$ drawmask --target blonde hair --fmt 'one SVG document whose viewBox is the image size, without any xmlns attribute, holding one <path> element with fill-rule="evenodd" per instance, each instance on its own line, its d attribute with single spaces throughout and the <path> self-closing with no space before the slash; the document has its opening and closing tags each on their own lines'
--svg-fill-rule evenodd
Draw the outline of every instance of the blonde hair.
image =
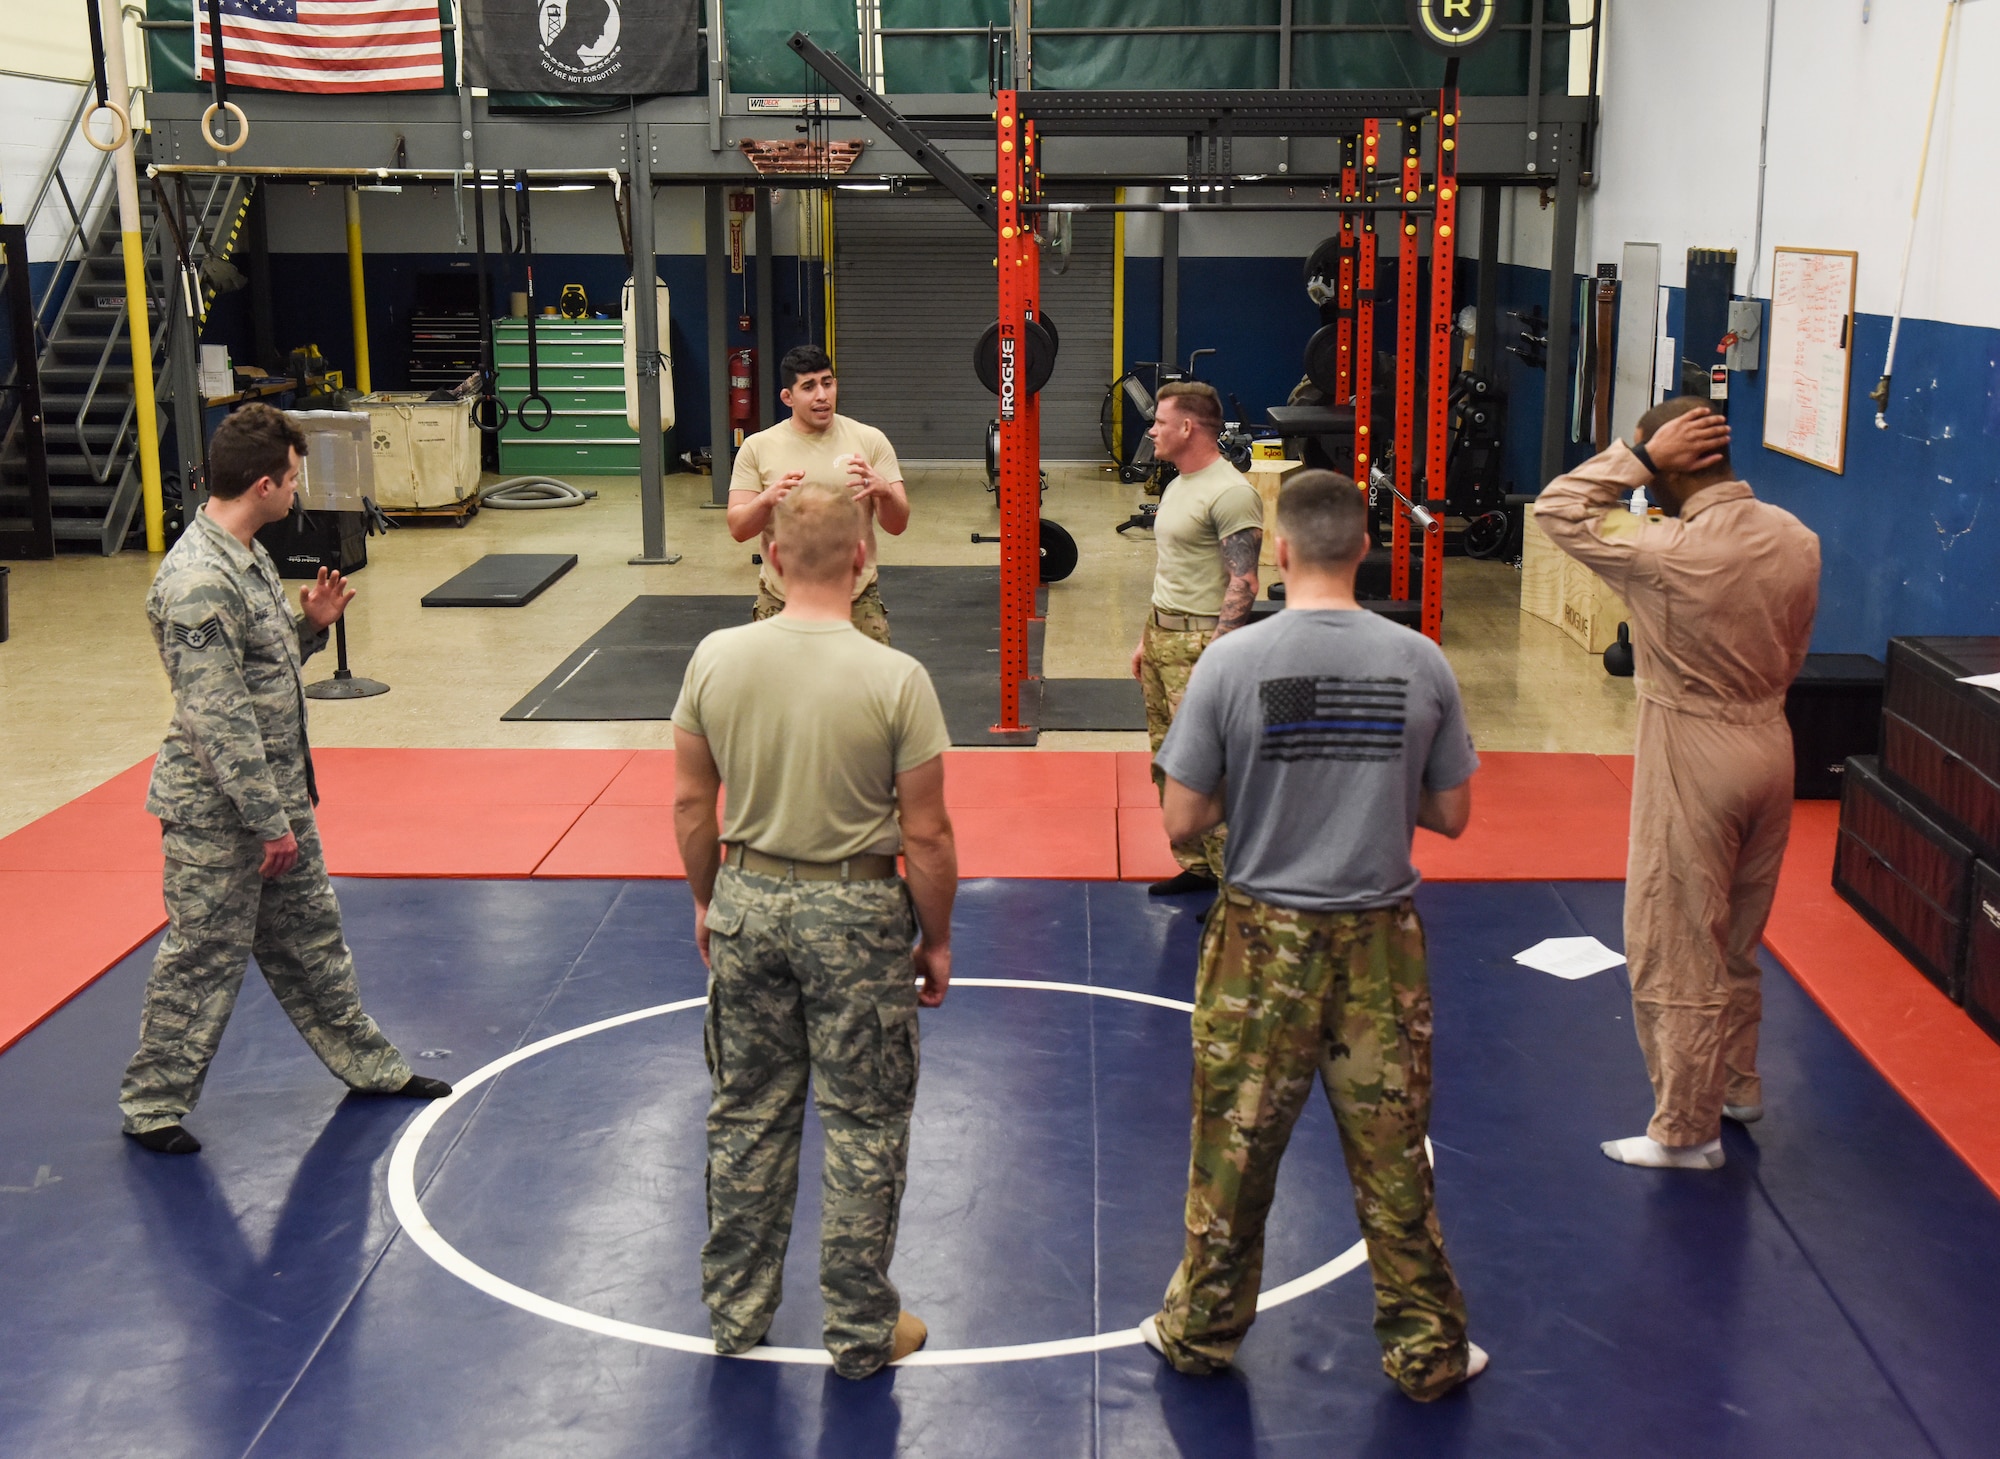
<svg viewBox="0 0 2000 1459">
<path fill-rule="evenodd" d="M 824 583 L 840 581 L 851 568 L 854 549 L 861 539 L 863 520 L 849 493 L 844 488 L 818 483 L 803 483 L 791 490 L 775 510 L 773 521 L 773 543 L 780 551 L 785 576 L 788 580 Z"/>
</svg>

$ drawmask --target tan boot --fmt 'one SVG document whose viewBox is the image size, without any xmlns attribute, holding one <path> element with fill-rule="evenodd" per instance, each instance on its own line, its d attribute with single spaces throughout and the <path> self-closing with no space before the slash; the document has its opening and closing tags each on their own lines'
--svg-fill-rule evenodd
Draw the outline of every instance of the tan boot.
<svg viewBox="0 0 2000 1459">
<path fill-rule="evenodd" d="M 927 1325 L 919 1318 L 906 1310 L 899 1314 L 892 1336 L 892 1346 L 889 1362 L 894 1363 L 908 1357 L 925 1346 L 928 1336 Z"/>
</svg>

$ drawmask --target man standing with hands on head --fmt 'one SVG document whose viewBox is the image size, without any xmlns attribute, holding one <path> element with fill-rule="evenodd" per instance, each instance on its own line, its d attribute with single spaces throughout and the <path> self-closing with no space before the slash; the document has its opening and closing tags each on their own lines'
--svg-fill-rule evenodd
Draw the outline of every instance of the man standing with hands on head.
<svg viewBox="0 0 2000 1459">
<path fill-rule="evenodd" d="M 849 490 L 861 513 L 866 565 L 854 587 L 850 613 L 855 627 L 881 644 L 890 644 L 889 621 L 877 582 L 877 523 L 892 536 L 905 532 L 911 512 L 898 460 L 884 432 L 836 413 L 838 386 L 829 357 L 815 345 L 800 345 L 788 351 L 781 360 L 781 399 L 791 412 L 790 418 L 744 439 L 731 474 L 727 520 L 732 537 L 740 543 L 761 534 L 763 563 L 753 620 L 760 621 L 780 614 L 786 602 L 787 588 L 771 557 L 773 512 L 792 490 L 806 481 Z"/>
<path fill-rule="evenodd" d="M 695 906 L 697 943 L 710 970 L 705 1044 L 713 1095 L 707 1119 L 709 1234 L 702 1253 L 703 1291 L 718 1352 L 740 1355 L 762 1340 L 777 1310 L 795 1202 L 805 1099 L 810 1079 L 825 1135 L 821 1265 L 825 1344 L 841 1377 L 862 1378 L 922 1347 L 927 1332 L 890 1281 L 918 1071 L 918 1008 L 941 1005 L 950 981 L 950 921 L 957 880 L 956 846 L 944 801 L 945 723 L 929 678 L 914 658 L 865 638 L 851 621 L 854 587 L 868 566 L 862 513 L 844 485 L 810 481 L 793 488 L 776 507 L 767 553 L 788 594 L 777 616 L 708 635 L 692 656 L 673 717 L 676 755 L 675 832 Z M 726 786 L 727 824 L 717 830 L 717 798 Z M 907 859 L 907 881 L 896 873 L 899 849 Z"/>
<path fill-rule="evenodd" d="M 355 592 L 326 568 L 301 593 L 302 618 L 292 616 L 277 570 L 255 533 L 291 513 L 307 439 L 280 410 L 251 403 L 223 420 L 210 445 L 209 498 L 161 564 L 147 601 L 148 618 L 175 697 L 174 719 L 152 774 L 146 811 L 162 820 L 168 926 L 147 984 L 140 1045 L 125 1072 L 120 1095 L 124 1133 L 152 1151 L 195 1154 L 201 1143 L 180 1124 L 197 1101 L 252 955 L 293 1024 L 334 1075 L 359 1092 L 439 1099 L 452 1091 L 443 1081 L 416 1076 L 363 1009 L 334 891 L 324 865 L 313 813 L 318 798 L 305 726 L 302 660 L 320 649 Z"/>
<path fill-rule="evenodd" d="M 1166 489 L 1155 518 L 1156 572 L 1148 618 L 1131 658 L 1131 671 L 1142 687 L 1151 747 L 1158 754 L 1184 696 L 1195 664 L 1212 642 L 1248 623 L 1258 589 L 1258 566 L 1265 510 L 1256 489 L 1220 454 L 1219 435 L 1225 421 L 1218 393 L 1204 382 L 1180 381 L 1160 387 L 1150 434 L 1156 458 L 1174 466 L 1179 473 Z M 1198 842 L 1172 847 L 1181 872 L 1148 888 L 1154 896 L 1213 891 L 1222 873 L 1224 827 L 1216 826 Z M 1164 796 L 1164 778 L 1156 766 L 1153 780 Z"/>
<path fill-rule="evenodd" d="M 1655 1093 L 1655 1112 L 1645 1134 L 1602 1143 L 1608 1158 L 1640 1166 L 1713 1171 L 1724 1164 L 1719 1121 L 1754 1122 L 1763 1114 L 1756 1060 L 1761 998 L 1757 955 L 1789 836 L 1795 769 L 1784 698 L 1807 653 L 1816 608 L 1820 566 L 1819 539 L 1790 513 L 1759 501 L 1730 465 L 1728 421 L 1691 396 L 1653 406 L 1635 425 L 1635 445 L 1616 444 L 1542 490 L 1535 520 L 1555 545 L 1600 575 L 1627 605 L 1632 620 L 1639 708 L 1624 919 L 1635 1028 Z M 1627 510 L 1618 498 L 1640 486 L 1660 505 L 1665 519 L 1654 523 Z"/>
<path fill-rule="evenodd" d="M 1158 1313 L 1140 1324 L 1143 1339 L 1181 1372 L 1206 1375 L 1227 1367 L 1257 1314 L 1267 1219 L 1289 1135 L 1319 1074 L 1339 1129 L 1375 1286 L 1375 1325 L 1385 1371 L 1412 1399 L 1432 1401 L 1484 1369 L 1487 1354 L 1467 1341 L 1465 1305 L 1443 1247 L 1425 1141 L 1430 1111 L 1432 1015 L 1423 927 L 1412 899 L 1420 879 L 1410 857 L 1417 825 L 1456 838 L 1469 822 L 1475 757 L 1454 677 L 1440 649 L 1423 636 L 1358 607 L 1354 575 L 1368 544 L 1365 495 L 1343 476 L 1316 470 L 1295 473 L 1279 495 L 1275 552 L 1288 589 L 1284 610 L 1254 632 L 1229 637 L 1204 653 L 1157 760 L 1167 779 L 1163 811 L 1168 836 L 1184 845 L 1228 819 L 1226 883 L 1203 931 L 1193 1024 L 1193 1127 L 1184 1255 Z"/>
</svg>

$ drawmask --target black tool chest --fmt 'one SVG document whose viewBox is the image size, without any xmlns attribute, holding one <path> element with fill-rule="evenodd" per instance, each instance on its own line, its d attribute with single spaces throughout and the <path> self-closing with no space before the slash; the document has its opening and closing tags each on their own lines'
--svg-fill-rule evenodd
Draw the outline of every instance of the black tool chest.
<svg viewBox="0 0 2000 1459">
<path fill-rule="evenodd" d="M 1837 890 L 1983 1026 L 2000 1038 L 2000 692 L 1960 681 L 1968 677 L 2000 672 L 2000 637 L 1916 637 L 1891 640 L 1883 705 L 1880 760 L 1861 756 L 1848 762 L 1834 879 Z"/>
</svg>

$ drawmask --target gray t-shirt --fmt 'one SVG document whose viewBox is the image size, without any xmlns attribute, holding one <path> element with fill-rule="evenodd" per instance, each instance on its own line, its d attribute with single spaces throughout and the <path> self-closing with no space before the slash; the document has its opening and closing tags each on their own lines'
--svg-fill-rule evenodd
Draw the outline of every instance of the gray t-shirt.
<svg viewBox="0 0 2000 1459">
<path fill-rule="evenodd" d="M 1422 789 L 1451 790 L 1478 768 L 1454 677 L 1440 649 L 1423 636 L 1366 610 L 1286 610 L 1260 624 L 1224 635 L 1203 652 L 1156 761 L 1163 773 L 1204 795 L 1226 780 L 1226 881 L 1261 901 L 1307 911 L 1352 911 L 1392 906 L 1412 894 L 1421 879 L 1410 858 Z"/>
</svg>

